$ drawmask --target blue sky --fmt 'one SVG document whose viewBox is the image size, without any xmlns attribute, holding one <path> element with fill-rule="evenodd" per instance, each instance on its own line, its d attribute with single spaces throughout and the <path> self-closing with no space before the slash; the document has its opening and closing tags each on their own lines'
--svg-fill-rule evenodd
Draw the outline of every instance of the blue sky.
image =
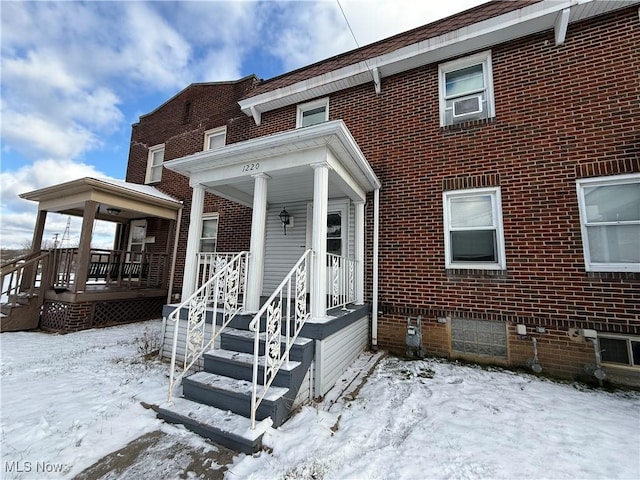
<svg viewBox="0 0 640 480">
<path fill-rule="evenodd" d="M 152 2 L 132 1 L 82 2 L 70 1 L 0 2 L 1 32 L 1 95 L 0 248 L 22 247 L 30 241 L 35 221 L 36 204 L 18 198 L 17 194 L 86 176 L 124 178 L 132 124 L 142 115 L 153 110 L 191 83 L 198 82 L 233 80 L 252 74 L 266 79 L 354 48 L 356 44 L 342 15 L 341 5 L 361 46 L 475 6 L 486 0 L 339 0 L 307 1 L 236 1 Z M 49 215 L 44 240 L 64 231 L 67 217 Z M 94 246 L 110 247 L 112 226 L 100 223 L 94 236 Z M 79 220 L 72 219 L 71 242 L 79 236 Z"/>
</svg>

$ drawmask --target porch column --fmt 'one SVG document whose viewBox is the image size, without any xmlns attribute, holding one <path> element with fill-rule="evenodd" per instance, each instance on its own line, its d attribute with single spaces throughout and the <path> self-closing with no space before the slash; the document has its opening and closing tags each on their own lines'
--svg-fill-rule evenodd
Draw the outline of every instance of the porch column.
<svg viewBox="0 0 640 480">
<path fill-rule="evenodd" d="M 79 244 L 73 291 L 77 293 L 85 290 L 91 254 L 91 244 L 93 227 L 98 207 L 98 202 L 90 200 L 85 202 L 82 225 Z"/>
<path fill-rule="evenodd" d="M 38 212 L 32 240 L 31 248 L 31 252 L 34 253 L 40 251 L 42 247 L 42 242 L 45 224 L 46 223 L 47 211 L 38 209 Z"/>
<path fill-rule="evenodd" d="M 312 248 L 315 255 L 313 262 L 313 270 L 311 285 L 311 297 L 310 301 L 311 313 L 312 318 L 319 319 L 326 318 L 327 268 L 326 264 L 327 246 L 328 184 L 328 179 L 329 165 L 325 162 L 311 165 L 314 169 L 313 214 L 312 237 Z"/>
<path fill-rule="evenodd" d="M 263 286 L 266 227 L 267 195 L 267 182 L 270 177 L 267 174 L 261 173 L 254 176 L 254 190 L 252 219 L 250 243 L 250 254 L 247 275 L 247 286 L 245 308 L 246 312 L 257 312 L 260 308 L 260 298 Z"/>
<path fill-rule="evenodd" d="M 185 300 L 195 292 L 196 288 L 196 278 L 198 267 L 197 256 L 202 230 L 202 222 L 205 191 L 204 186 L 197 184 L 192 187 L 192 196 L 188 234 L 186 249 L 181 301 Z"/>
<path fill-rule="evenodd" d="M 355 250 L 356 270 L 356 304 L 360 305 L 364 304 L 364 266 L 365 234 L 365 212 L 364 208 L 365 204 L 362 200 L 361 202 L 355 202 Z"/>
</svg>

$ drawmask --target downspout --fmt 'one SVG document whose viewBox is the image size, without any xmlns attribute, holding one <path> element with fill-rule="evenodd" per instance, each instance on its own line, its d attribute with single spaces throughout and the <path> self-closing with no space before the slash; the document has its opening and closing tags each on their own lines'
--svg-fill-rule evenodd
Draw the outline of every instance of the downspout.
<svg viewBox="0 0 640 480">
<path fill-rule="evenodd" d="M 374 189 L 374 217 L 373 240 L 373 260 L 372 309 L 371 342 L 371 346 L 372 350 L 376 351 L 378 347 L 377 336 L 378 324 L 378 289 L 379 251 L 379 196 L 380 188 Z"/>
</svg>

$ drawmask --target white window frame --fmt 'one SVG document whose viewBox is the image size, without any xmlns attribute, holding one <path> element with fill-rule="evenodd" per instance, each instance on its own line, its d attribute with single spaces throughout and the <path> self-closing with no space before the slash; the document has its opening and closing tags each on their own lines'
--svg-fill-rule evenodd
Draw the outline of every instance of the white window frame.
<svg viewBox="0 0 640 480">
<path fill-rule="evenodd" d="M 495 118 L 494 88 L 493 83 L 492 64 L 491 51 L 484 51 L 471 56 L 444 63 L 439 65 L 439 96 L 440 118 L 440 126 L 442 127 L 469 120 L 481 118 Z M 483 66 L 484 90 L 480 91 L 475 90 L 461 94 L 450 98 L 458 98 L 462 99 L 477 96 L 484 92 L 486 103 L 483 115 L 472 114 L 459 116 L 456 122 L 453 119 L 447 123 L 446 108 L 446 101 L 449 99 L 446 95 L 446 74 L 458 70 L 474 66 L 480 64 Z"/>
<path fill-rule="evenodd" d="M 468 189 L 447 191 L 443 192 L 444 227 L 445 237 L 445 268 L 450 269 L 496 270 L 506 270 L 507 265 L 506 261 L 501 199 L 501 191 L 500 187 L 488 187 L 486 188 Z M 492 215 L 492 224 L 491 228 L 496 230 L 496 262 L 453 262 L 452 257 L 451 232 L 455 231 L 451 226 L 450 199 L 455 198 L 481 196 L 487 196 L 488 194 L 491 199 Z M 472 228 L 458 229 L 458 231 L 477 230 L 486 230 L 486 227 L 470 227 Z"/>
<path fill-rule="evenodd" d="M 159 183 L 162 178 L 162 172 L 164 157 L 165 144 L 159 144 L 149 148 L 147 166 L 145 180 L 145 184 L 155 183 Z M 155 154 L 160 151 L 163 152 L 162 156 L 162 160 L 159 165 L 154 165 L 153 162 Z M 153 179 L 153 174 L 156 169 L 159 169 L 160 174 L 158 179 Z"/>
<path fill-rule="evenodd" d="M 222 126 L 224 127 L 220 127 L 208 130 L 204 132 L 204 140 L 203 151 L 206 151 L 218 148 L 221 148 L 221 146 L 212 148 L 210 146 L 210 142 L 211 138 L 219 136 L 223 138 L 223 144 L 222 146 L 226 145 L 226 126 Z"/>
<path fill-rule="evenodd" d="M 201 226 L 200 230 L 200 234 L 198 248 L 199 253 L 213 253 L 217 252 L 217 242 L 219 227 L 219 213 L 210 213 L 208 214 L 203 214 Z M 210 239 L 214 237 L 204 237 L 204 222 L 210 220 L 217 220 L 216 226 L 215 247 L 213 252 L 202 252 L 202 241 L 206 239 Z"/>
<path fill-rule="evenodd" d="M 313 110 L 321 107 L 325 107 L 325 117 L 322 123 L 328 121 L 329 115 L 329 97 L 324 98 L 305 103 L 297 105 L 297 111 L 296 128 L 302 128 L 303 117 L 304 113 L 310 110 Z"/>
<path fill-rule="evenodd" d="M 598 340 L 605 338 L 618 340 L 622 340 L 626 341 L 627 351 L 628 356 L 630 363 L 628 364 L 624 364 L 612 362 L 608 362 L 602 359 L 602 364 L 611 367 L 631 369 L 636 370 L 640 369 L 640 364 L 637 365 L 633 363 L 633 354 L 631 345 L 631 341 L 640 343 L 640 337 L 635 336 L 631 335 L 626 335 L 603 333 L 598 333 Z M 602 348 L 600 344 L 599 343 L 599 348 Z"/>
<path fill-rule="evenodd" d="M 598 225 L 602 226 L 611 225 L 640 224 L 640 221 L 606 222 L 589 223 L 587 220 L 587 215 L 584 192 L 584 187 L 620 185 L 631 183 L 640 183 L 640 173 L 580 179 L 576 181 L 577 194 L 580 217 L 580 223 L 582 238 L 584 262 L 586 271 L 601 272 L 636 272 L 640 273 L 640 263 L 614 263 L 592 262 L 588 234 L 588 227 Z"/>
</svg>

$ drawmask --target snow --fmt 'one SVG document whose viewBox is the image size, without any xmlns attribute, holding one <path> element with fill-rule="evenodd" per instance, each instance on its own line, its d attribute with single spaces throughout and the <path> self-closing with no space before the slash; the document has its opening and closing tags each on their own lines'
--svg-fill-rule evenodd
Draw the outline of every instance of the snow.
<svg viewBox="0 0 640 480">
<path fill-rule="evenodd" d="M 229 466 L 226 478 L 259 479 L 358 479 L 362 478 L 393 479 L 482 479 L 519 478 L 640 479 L 640 393 L 632 391 L 609 392 L 576 384 L 560 383 L 522 373 L 464 365 L 433 359 L 410 361 L 364 353 L 319 405 L 306 406 L 278 430 L 267 426 L 264 441 L 267 448 L 254 456 L 239 454 Z M 58 336 L 36 332 L 10 332 L 1 334 L 1 478 L 32 479 L 71 478 L 110 452 L 116 451 L 143 434 L 159 430 L 168 434 L 161 449 L 144 457 L 146 464 L 134 467 L 152 478 L 167 478 L 163 456 L 187 442 L 202 449 L 203 441 L 196 435 L 157 420 L 153 410 L 143 408 L 140 401 L 161 405 L 166 399 L 168 365 L 142 358 L 140 349 L 145 339 L 159 342 L 160 320 Z M 32 472 L 17 472 L 15 467 L 28 464 L 32 465 Z M 35 473 L 36 462 L 48 468 L 46 472 Z"/>
<path fill-rule="evenodd" d="M 66 478 L 78 473 L 106 454 L 121 447 L 142 434 L 157 429 L 161 424 L 152 411 L 142 408 L 140 401 L 159 403 L 165 400 L 167 385 L 167 367 L 162 363 L 145 361 L 138 349 L 145 339 L 160 338 L 161 320 L 94 330 L 63 335 L 55 335 L 38 332 L 4 332 L 0 337 L 2 364 L 0 372 L 1 384 L 1 410 L 2 478 L 39 478 L 35 471 L 37 462 L 61 467 L 62 472 L 48 474 L 46 478 Z M 22 476 L 15 473 L 18 467 L 25 471 L 30 464 L 33 471 Z M 18 462 L 10 472 L 6 462 Z"/>
</svg>

